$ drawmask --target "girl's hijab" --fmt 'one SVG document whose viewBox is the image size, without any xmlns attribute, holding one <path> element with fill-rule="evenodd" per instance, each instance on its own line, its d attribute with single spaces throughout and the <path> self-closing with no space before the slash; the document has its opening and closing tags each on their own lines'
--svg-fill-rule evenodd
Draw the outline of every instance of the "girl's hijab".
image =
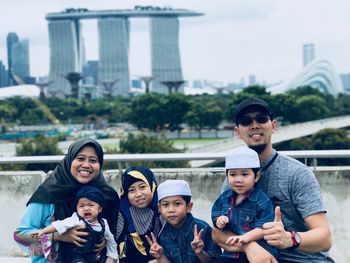
<svg viewBox="0 0 350 263">
<path fill-rule="evenodd" d="M 127 224 L 127 233 L 126 239 L 132 239 L 134 244 L 139 252 L 145 256 L 148 254 L 149 246 L 144 236 L 152 231 L 154 232 L 157 225 L 158 213 L 158 207 L 157 184 L 156 180 L 152 172 L 149 168 L 142 166 L 134 166 L 127 169 L 122 176 L 122 184 L 120 205 L 121 205 L 120 209 L 126 220 Z M 133 207 L 128 200 L 128 190 L 131 185 L 137 181 L 143 181 L 151 190 L 153 197 L 151 204 L 146 208 L 141 209 Z"/>
<path fill-rule="evenodd" d="M 84 185 L 89 185 L 99 188 L 103 193 L 107 209 L 103 209 L 102 216 L 107 219 L 112 232 L 116 229 L 116 221 L 119 208 L 119 197 L 116 191 L 107 184 L 101 171 L 103 163 L 103 150 L 100 144 L 96 141 L 87 137 L 86 139 L 81 139 L 71 144 L 65 157 L 56 167 L 47 179 L 41 184 L 28 201 L 27 205 L 30 203 L 40 203 L 55 204 L 55 220 L 61 220 L 72 215 L 72 213 L 76 210 L 75 203 L 75 196 L 78 190 Z M 76 156 L 85 146 L 92 146 L 95 148 L 99 163 L 100 163 L 100 171 L 98 175 L 87 184 L 81 184 L 71 175 L 71 165 Z"/>
</svg>

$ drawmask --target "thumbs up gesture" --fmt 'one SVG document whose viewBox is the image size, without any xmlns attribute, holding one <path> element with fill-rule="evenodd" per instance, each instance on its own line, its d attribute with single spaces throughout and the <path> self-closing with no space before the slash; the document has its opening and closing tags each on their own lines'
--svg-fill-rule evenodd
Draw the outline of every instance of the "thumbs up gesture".
<svg viewBox="0 0 350 263">
<path fill-rule="evenodd" d="M 275 214 L 274 221 L 272 222 L 265 223 L 263 226 L 264 238 L 267 242 L 268 244 L 276 247 L 280 249 L 283 249 L 291 246 L 291 236 L 290 232 L 285 231 L 284 226 L 282 222 L 281 215 L 281 211 L 279 206 L 278 205 L 275 209 Z"/>
</svg>

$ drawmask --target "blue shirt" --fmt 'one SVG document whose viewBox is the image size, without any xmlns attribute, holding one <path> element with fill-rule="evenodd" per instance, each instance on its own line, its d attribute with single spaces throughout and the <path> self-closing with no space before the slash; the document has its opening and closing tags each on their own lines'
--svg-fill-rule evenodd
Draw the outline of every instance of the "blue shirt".
<svg viewBox="0 0 350 263">
<path fill-rule="evenodd" d="M 252 193 L 240 203 L 236 204 L 235 200 L 238 194 L 230 189 L 223 192 L 215 202 L 212 208 L 212 216 L 213 224 L 216 225 L 216 220 L 219 216 L 226 215 L 229 219 L 229 223 L 225 229 L 229 230 L 238 235 L 241 235 L 256 228 L 262 228 L 263 224 L 267 222 L 272 222 L 274 219 L 274 207 L 272 202 L 260 187 L 255 187 Z M 257 242 L 277 258 L 278 254 L 277 249 L 270 246 L 264 241 L 262 240 Z M 224 252 L 224 257 L 232 257 L 234 253 Z"/>
<path fill-rule="evenodd" d="M 193 241 L 194 237 L 194 225 L 198 225 L 197 226 L 198 233 L 203 228 L 203 233 L 202 238 L 204 245 L 203 251 L 205 251 L 209 256 L 213 258 L 217 258 L 221 253 L 221 249 L 213 242 L 212 237 L 212 230 L 208 223 L 202 220 L 193 217 L 191 213 L 188 213 L 184 223 L 180 228 L 175 228 L 167 222 L 164 227 L 160 233 L 158 237 L 158 242 L 163 248 L 164 254 L 170 262 L 175 263 L 200 263 L 199 259 L 196 255 L 191 246 L 191 242 Z"/>
</svg>

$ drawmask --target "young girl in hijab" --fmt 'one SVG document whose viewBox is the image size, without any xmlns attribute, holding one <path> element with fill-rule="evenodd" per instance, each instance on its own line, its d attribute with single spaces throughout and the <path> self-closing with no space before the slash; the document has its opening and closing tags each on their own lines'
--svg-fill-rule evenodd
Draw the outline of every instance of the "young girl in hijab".
<svg viewBox="0 0 350 263">
<path fill-rule="evenodd" d="M 82 139 L 75 142 L 69 147 L 67 155 L 58 165 L 48 178 L 41 184 L 28 201 L 20 226 L 16 230 L 14 234 L 14 239 L 24 251 L 32 255 L 32 262 L 48 263 L 53 253 L 43 253 L 43 249 L 40 249 L 40 245 L 46 245 L 38 243 L 37 239 L 28 237 L 32 232 L 47 227 L 53 220 L 62 220 L 70 216 L 75 210 L 75 196 L 79 189 L 84 185 L 94 186 L 102 192 L 107 209 L 105 209 L 101 212 L 101 216 L 107 220 L 112 233 L 116 233 L 117 220 L 119 209 L 119 197 L 116 191 L 110 186 L 106 182 L 101 171 L 103 163 L 103 151 L 101 145 L 96 141 L 92 139 Z M 54 262 L 65 262 L 60 258 L 64 253 L 65 242 L 68 242 L 83 245 L 84 241 L 83 237 L 86 233 L 77 230 L 83 227 L 78 227 L 60 236 L 50 236 L 50 240 L 46 240 L 46 242 L 52 242 L 52 238 L 56 241 L 60 241 L 58 246 L 52 246 L 52 252 L 58 251 L 58 258 Z"/>
<path fill-rule="evenodd" d="M 157 182 L 151 170 L 143 166 L 134 166 L 127 169 L 122 176 L 122 191 L 120 203 L 120 207 L 121 213 L 118 220 L 118 232 L 121 232 L 122 221 L 124 222 L 123 226 L 124 226 L 122 233 L 117 233 L 119 253 L 119 261 L 125 263 L 146 263 L 155 259 L 149 254 L 150 247 L 145 236 L 150 234 L 152 232 L 156 234 L 160 231 L 160 223 L 157 205 L 158 201 L 157 192 Z"/>
</svg>

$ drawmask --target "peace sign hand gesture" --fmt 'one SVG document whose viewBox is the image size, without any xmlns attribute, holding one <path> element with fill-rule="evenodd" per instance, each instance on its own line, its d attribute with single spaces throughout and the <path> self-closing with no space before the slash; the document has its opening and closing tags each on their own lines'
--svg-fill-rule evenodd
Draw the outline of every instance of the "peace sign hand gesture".
<svg viewBox="0 0 350 263">
<path fill-rule="evenodd" d="M 202 238 L 203 233 L 203 229 L 202 228 L 198 234 L 197 225 L 194 225 L 194 238 L 192 242 L 191 241 L 191 246 L 195 253 L 197 254 L 201 254 L 204 247 L 204 244 L 201 238 Z"/>
<path fill-rule="evenodd" d="M 150 253 L 154 258 L 158 259 L 162 257 L 163 255 L 163 250 L 162 246 L 159 245 L 153 232 L 151 232 L 152 241 L 147 235 L 145 236 L 150 246 Z"/>
</svg>

